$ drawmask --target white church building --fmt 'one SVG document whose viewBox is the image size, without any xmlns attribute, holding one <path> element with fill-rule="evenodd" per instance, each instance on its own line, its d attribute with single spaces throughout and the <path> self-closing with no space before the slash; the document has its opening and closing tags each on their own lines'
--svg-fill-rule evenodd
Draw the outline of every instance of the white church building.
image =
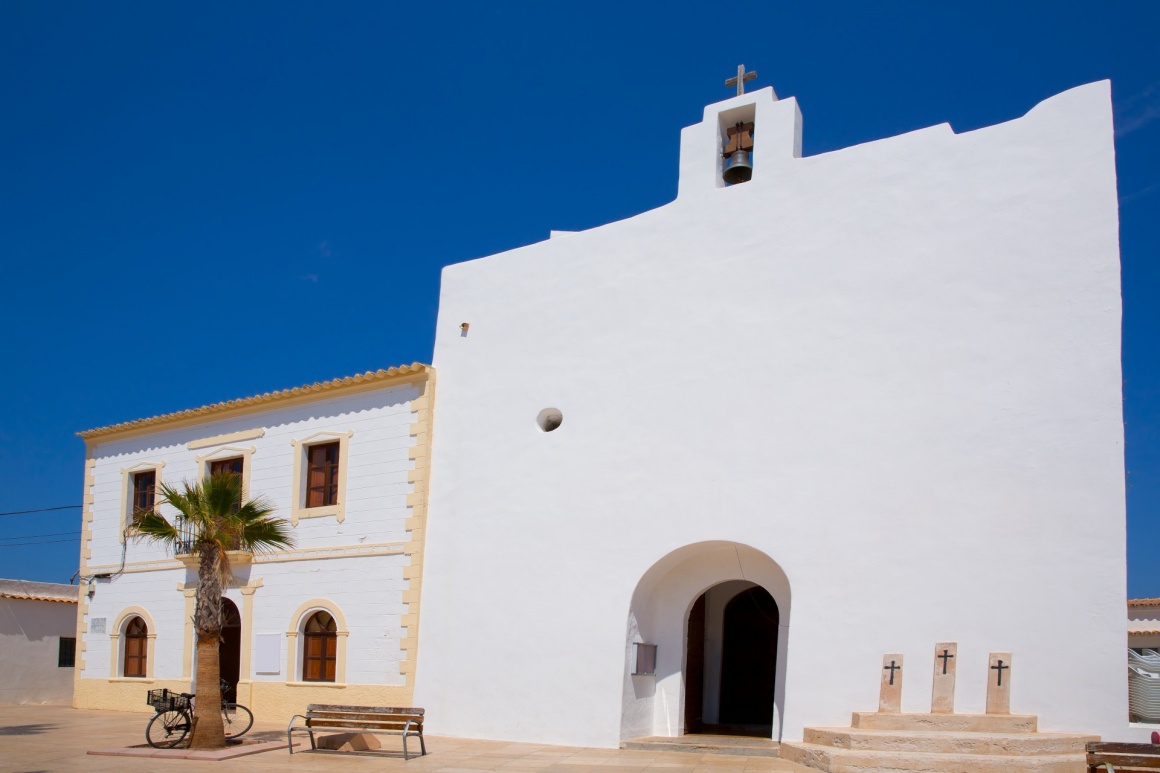
<svg viewBox="0 0 1160 773">
<path fill-rule="evenodd" d="M 954 643 L 953 712 L 985 714 L 997 663 L 1013 713 L 1038 715 L 1038 729 L 1129 740 L 1124 619 L 1126 580 L 1118 225 L 1110 85 L 1102 81 L 1056 95 L 1011 122 L 959 134 L 946 124 L 815 156 L 801 157 L 802 117 L 796 102 L 765 88 L 706 107 L 702 122 L 682 131 L 677 200 L 629 219 L 444 269 L 433 366 L 409 366 L 82 433 L 88 447 L 82 574 L 92 578 L 81 601 L 75 705 L 146 710 L 143 686 L 188 686 L 192 664 L 191 604 L 196 574 L 186 559 L 134 540 L 125 519 L 138 490 L 224 468 L 241 470 L 251 494 L 268 494 L 295 528 L 295 550 L 236 561 L 236 691 L 261 719 L 286 719 L 310 702 L 424 706 L 431 734 L 609 747 L 628 739 L 733 729 L 799 742 L 809 726 L 849 724 L 851 711 L 875 711 L 885 694 L 884 654 L 901 712 L 930 712 L 939 690 L 935 644 Z M 305 485 L 324 445 L 339 480 L 322 505 Z M 330 661 L 305 663 L 307 637 L 328 636 Z"/>
</svg>

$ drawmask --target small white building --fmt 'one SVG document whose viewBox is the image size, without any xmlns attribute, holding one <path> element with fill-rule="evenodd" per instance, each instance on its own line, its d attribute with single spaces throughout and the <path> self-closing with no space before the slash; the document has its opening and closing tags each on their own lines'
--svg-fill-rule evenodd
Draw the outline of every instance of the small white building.
<svg viewBox="0 0 1160 773">
<path fill-rule="evenodd" d="M 69 585 L 8 579 L 0 579 L 0 704 L 68 704 L 72 702 L 76 643 L 75 632 L 79 587 Z"/>
<path fill-rule="evenodd" d="M 412 688 L 425 507 L 432 373 L 426 366 L 414 364 L 82 432 L 87 448 L 81 565 L 86 588 L 79 609 L 75 706 L 146 711 L 146 689 L 190 690 L 195 658 L 192 622 L 197 576 L 195 560 L 135 536 L 128 519 L 135 507 L 153 507 L 160 482 L 176 485 L 222 469 L 240 471 L 249 497 L 266 496 L 292 527 L 295 547 L 266 554 L 230 554 L 235 581 L 226 593 L 226 627 L 221 648 L 222 673 L 238 699 L 262 719 L 285 720 L 312 702 L 408 706 Z"/>
<path fill-rule="evenodd" d="M 799 741 L 806 726 L 847 726 L 852 711 L 876 709 L 884 653 L 905 655 L 902 711 L 930 712 L 935 642 L 958 642 L 956 712 L 984 712 L 991 653 L 1009 653 L 1011 711 L 1039 715 L 1039 729 L 1129 738 L 1124 670 L 1125 520 L 1117 199 L 1110 86 L 1105 81 L 1067 90 L 1003 124 L 958 134 L 946 124 L 811 157 L 801 157 L 803 124 L 797 103 L 767 88 L 708 106 L 701 122 L 682 131 L 677 200 L 634 217 L 444 269 L 433 363 L 440 377 L 416 701 L 427 709 L 432 733 L 608 747 L 634 737 L 679 735 L 712 725 L 750 725 L 782 740 Z M 752 180 L 731 186 L 722 178 L 728 142 L 752 123 Z M 637 644 L 656 645 L 654 668 L 636 661 Z"/>
</svg>

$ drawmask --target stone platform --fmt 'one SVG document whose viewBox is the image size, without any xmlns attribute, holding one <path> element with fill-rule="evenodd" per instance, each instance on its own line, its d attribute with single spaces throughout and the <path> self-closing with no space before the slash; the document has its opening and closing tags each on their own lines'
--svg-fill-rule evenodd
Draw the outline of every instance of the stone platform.
<svg viewBox="0 0 1160 773">
<path fill-rule="evenodd" d="M 783 742 L 780 748 L 780 758 L 832 773 L 976 773 L 1086 773 L 1085 743 L 1100 740 L 1095 735 L 1037 733 L 1037 717 L 1030 715 L 909 714 L 860 712 L 853 715 L 852 726 L 848 728 L 805 728 L 803 742 Z"/>
</svg>

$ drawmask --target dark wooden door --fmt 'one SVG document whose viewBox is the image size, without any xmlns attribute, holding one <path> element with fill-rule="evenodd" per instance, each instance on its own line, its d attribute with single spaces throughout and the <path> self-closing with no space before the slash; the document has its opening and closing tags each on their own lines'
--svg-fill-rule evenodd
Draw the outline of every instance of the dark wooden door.
<svg viewBox="0 0 1160 773">
<path fill-rule="evenodd" d="M 723 632 L 723 648 L 720 705 L 720 720 L 721 724 L 763 726 L 772 724 L 776 670 L 779 611 L 771 595 L 761 587 L 754 587 L 737 595 L 725 606 Z"/>
<path fill-rule="evenodd" d="M 222 598 L 223 612 L 223 625 L 219 648 L 220 678 L 225 681 L 228 687 L 223 694 L 223 699 L 233 702 L 237 702 L 237 687 L 240 677 L 241 629 L 241 622 L 236 605 L 228 599 Z"/>
<path fill-rule="evenodd" d="M 704 594 L 695 601 L 690 614 L 687 632 L 685 682 L 685 733 L 699 733 L 703 726 L 705 611 L 706 606 Z"/>
</svg>

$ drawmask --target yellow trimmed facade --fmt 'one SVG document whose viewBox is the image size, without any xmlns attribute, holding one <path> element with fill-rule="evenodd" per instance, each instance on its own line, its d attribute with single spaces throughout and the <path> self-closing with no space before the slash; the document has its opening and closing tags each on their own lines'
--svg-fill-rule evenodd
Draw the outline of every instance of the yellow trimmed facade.
<svg viewBox="0 0 1160 773">
<path fill-rule="evenodd" d="M 433 418 L 434 370 L 414 364 L 78 433 L 86 442 L 85 499 L 82 514 L 81 576 L 74 706 L 149 713 L 145 692 L 153 688 L 189 692 L 197 665 L 192 618 L 196 601 L 196 560 L 169 554 L 131 532 L 125 519 L 134 472 L 153 469 L 171 485 L 204 475 L 213 460 L 241 457 L 247 496 L 265 495 L 276 503 L 276 514 L 289 522 L 297 544 L 288 550 L 230 557 L 236 575 L 228 593 L 237 606 L 241 622 L 237 698 L 263 720 L 284 721 L 312 702 L 411 705 L 414 685 Z M 337 624 L 335 682 L 301 682 L 302 625 L 315 610 L 328 611 Z M 340 442 L 336 506 L 305 507 L 306 451 L 312 444 Z M 133 616 L 141 616 L 148 628 L 147 678 L 123 677 L 121 632 Z M 306 573 L 324 587 L 343 571 L 358 579 L 289 603 Z M 280 635 L 281 655 L 275 667 L 255 651 L 256 636 Z M 119 501 L 111 501 L 107 479 L 112 459 L 117 459 Z M 387 648 L 388 669 L 370 652 L 385 640 L 397 648 L 397 660 Z M 98 674 L 84 663 L 98 642 L 102 665 Z M 90 620 L 105 619 L 105 633 L 89 632 Z M 364 587 L 375 597 L 369 601 L 353 594 Z M 385 539 L 394 522 L 402 539 Z"/>
</svg>

